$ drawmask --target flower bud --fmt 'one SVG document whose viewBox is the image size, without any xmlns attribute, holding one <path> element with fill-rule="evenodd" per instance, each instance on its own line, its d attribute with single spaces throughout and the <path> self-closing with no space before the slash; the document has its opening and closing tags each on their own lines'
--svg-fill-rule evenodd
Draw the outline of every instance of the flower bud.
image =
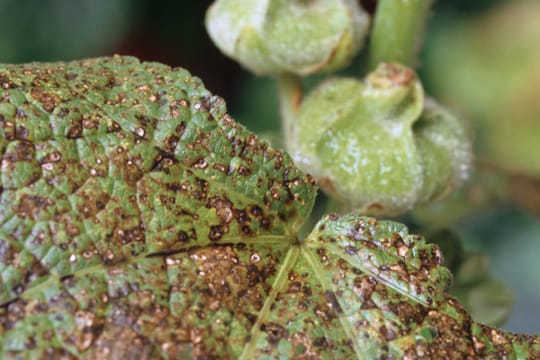
<svg viewBox="0 0 540 360">
<path fill-rule="evenodd" d="M 338 200 L 353 208 L 360 208 L 367 212 L 393 214 L 408 210 L 415 206 L 441 197 L 465 179 L 471 160 L 471 145 L 465 126 L 453 115 L 430 99 L 424 100 L 423 88 L 412 70 L 400 65 L 383 63 L 364 81 L 342 78 L 328 80 L 312 92 L 301 105 L 297 121 L 297 141 L 293 155 L 298 164 L 317 178 L 323 189 Z"/>
<path fill-rule="evenodd" d="M 286 72 L 301 75 L 334 70 L 347 65 L 360 48 L 368 30 L 369 20 L 368 16 L 355 0 L 326 1 L 320 0 L 216 0 L 208 10 L 206 18 L 206 26 L 210 36 L 220 50 L 254 73 L 262 75 L 272 75 Z"/>
</svg>

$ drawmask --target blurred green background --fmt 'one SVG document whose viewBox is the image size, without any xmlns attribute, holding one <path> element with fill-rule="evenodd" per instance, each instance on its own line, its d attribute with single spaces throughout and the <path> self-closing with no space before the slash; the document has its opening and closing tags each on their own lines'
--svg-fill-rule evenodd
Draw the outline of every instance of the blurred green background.
<svg viewBox="0 0 540 360">
<path fill-rule="evenodd" d="M 465 188 L 446 201 L 414 212 L 402 219 L 415 231 L 426 234 L 446 228 L 462 240 L 465 251 L 489 254 L 491 273 L 511 287 L 514 299 L 512 313 L 502 328 L 517 332 L 540 333 L 540 184 L 540 26 L 540 0 L 438 0 L 428 27 L 418 71 L 429 93 L 441 102 L 449 105 L 469 121 L 474 134 L 478 168 Z M 278 125 L 278 105 L 273 80 L 266 78 L 254 78 L 233 62 L 220 54 L 210 41 L 204 28 L 204 13 L 211 1 L 89 0 L 0 0 L 0 62 L 9 63 L 67 60 L 118 53 L 136 56 L 143 60 L 158 61 L 174 66 L 184 67 L 203 79 L 208 89 L 226 99 L 232 115 L 254 131 L 274 139 Z M 500 310 L 504 287 L 493 286 L 487 293 L 491 296 L 476 301 L 489 315 Z M 360 76 L 360 60 L 351 65 L 346 74 Z M 363 0 L 362 5 L 372 11 L 377 1 Z"/>
</svg>

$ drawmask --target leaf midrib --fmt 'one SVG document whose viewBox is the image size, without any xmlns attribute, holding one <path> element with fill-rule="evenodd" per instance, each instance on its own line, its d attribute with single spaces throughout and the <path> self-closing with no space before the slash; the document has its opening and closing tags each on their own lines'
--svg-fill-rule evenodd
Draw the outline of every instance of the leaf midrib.
<svg viewBox="0 0 540 360">
<path fill-rule="evenodd" d="M 309 247 L 304 245 L 302 248 L 302 254 L 305 258 L 308 264 L 311 266 L 316 277 L 319 281 L 324 291 L 329 291 L 335 293 L 336 289 L 326 277 L 317 261 L 316 255 Z M 354 335 L 354 331 L 352 327 L 350 322 L 341 314 L 336 314 L 344 331 L 347 336 L 352 342 L 354 351 L 356 355 L 359 360 L 365 359 L 364 353 L 358 346 L 358 342 L 353 340 L 357 337 Z"/>
<path fill-rule="evenodd" d="M 250 360 L 255 358 L 256 346 L 261 334 L 261 326 L 267 318 L 270 312 L 271 307 L 274 303 L 277 295 L 284 287 L 287 281 L 289 272 L 293 269 L 296 264 L 301 251 L 299 245 L 291 245 L 288 250 L 285 258 L 280 268 L 272 285 L 271 290 L 258 314 L 257 319 L 250 332 L 250 339 L 244 347 L 242 354 L 237 358 L 240 360 Z"/>
<path fill-rule="evenodd" d="M 334 255 L 345 261 L 352 266 L 358 269 L 364 273 L 375 278 L 378 282 L 391 289 L 397 292 L 401 295 L 414 301 L 426 307 L 431 308 L 432 306 L 422 299 L 414 296 L 414 295 L 396 286 L 390 281 L 389 281 L 367 267 L 365 266 L 357 259 L 350 255 L 345 254 L 338 248 L 329 244 L 325 244 L 324 248 Z M 314 243 L 308 243 L 307 247 L 317 248 L 315 247 L 320 247 L 320 244 Z"/>
<path fill-rule="evenodd" d="M 196 244 L 177 248 L 170 251 L 162 251 L 145 253 L 138 256 L 128 258 L 121 261 L 108 264 L 101 263 L 83 268 L 70 273 L 62 274 L 51 274 L 43 281 L 27 289 L 21 294 L 0 304 L 2 306 L 18 299 L 31 299 L 32 295 L 49 286 L 55 282 L 67 277 L 79 277 L 115 267 L 124 266 L 139 262 L 147 258 L 154 257 L 166 257 L 181 253 L 188 252 L 208 246 L 209 245 L 200 245 Z M 293 240 L 284 236 L 259 236 L 250 240 L 250 244 L 255 244 L 259 243 L 268 244 L 283 244 L 285 240 L 290 242 Z M 239 237 L 230 239 L 226 242 L 213 245 L 214 246 L 221 247 L 232 246 L 246 243 L 246 239 Z"/>
<path fill-rule="evenodd" d="M 284 233 L 280 235 L 257 236 L 256 238 L 248 239 L 235 238 L 227 240 L 227 243 L 233 244 L 245 242 L 263 242 L 267 244 L 278 243 L 282 243 L 286 241 L 292 242 L 295 238 L 298 228 L 302 226 L 300 222 L 282 222 L 276 217 L 283 227 Z M 103 268 L 111 266 L 102 263 L 70 273 L 49 275 L 48 279 L 36 285 L 25 290 L 22 294 L 7 301 L 8 303 L 18 298 L 25 298 L 55 281 L 59 281 L 62 278 L 68 276 L 79 276 L 91 273 Z M 196 176 L 207 181 L 220 184 L 240 199 L 247 203 L 257 203 L 258 199 L 252 199 L 237 189 L 206 175 L 201 169 L 191 168 L 180 162 L 177 164 L 184 169 L 188 169 L 193 172 Z M 91 99 L 85 94 L 72 87 L 68 83 L 68 88 L 96 107 L 112 120 L 120 124 L 117 118 Z M 51 115 L 43 109 L 41 105 L 28 95 L 28 92 L 21 88 L 15 90 L 21 93 L 29 103 L 41 112 L 44 117 L 51 120 Z M 113 265 L 127 264 L 155 254 L 147 253 L 136 257 L 132 257 L 122 262 L 116 263 Z M 180 248 L 173 249 L 170 254 L 183 251 L 188 251 L 192 248 L 200 247 L 198 245 L 194 245 L 190 247 Z M 217 125 L 222 131 L 223 129 L 218 121 Z M 122 128 L 123 132 L 129 130 Z"/>
</svg>

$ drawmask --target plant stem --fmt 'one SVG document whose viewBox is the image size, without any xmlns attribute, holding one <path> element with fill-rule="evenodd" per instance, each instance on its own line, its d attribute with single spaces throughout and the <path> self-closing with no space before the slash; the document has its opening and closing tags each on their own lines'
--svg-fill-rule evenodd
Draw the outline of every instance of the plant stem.
<svg viewBox="0 0 540 360">
<path fill-rule="evenodd" d="M 301 104 L 303 88 L 300 77 L 290 74 L 282 74 L 277 77 L 278 90 L 279 94 L 280 109 L 282 124 L 282 131 L 285 149 L 290 152 L 294 149 L 296 133 L 296 119 L 297 113 Z"/>
<path fill-rule="evenodd" d="M 412 67 L 417 66 L 417 55 L 423 36 L 425 24 L 430 11 L 432 0 L 380 0 L 377 7 L 374 20 L 373 27 L 369 48 L 369 65 L 370 69 L 374 69 L 379 63 L 384 61 L 397 62 Z"/>
</svg>

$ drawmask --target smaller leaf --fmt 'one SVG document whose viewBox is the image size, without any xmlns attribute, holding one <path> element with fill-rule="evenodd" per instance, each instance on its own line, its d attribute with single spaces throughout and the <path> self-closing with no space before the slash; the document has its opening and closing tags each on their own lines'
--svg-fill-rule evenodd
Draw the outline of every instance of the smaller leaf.
<svg viewBox="0 0 540 360">
<path fill-rule="evenodd" d="M 457 235 L 450 230 L 444 229 L 432 233 L 429 237 L 429 242 L 437 244 L 442 250 L 444 257 L 444 264 L 454 273 L 454 283 L 448 292 L 459 299 L 467 310 L 476 321 L 493 326 L 500 325 L 506 320 L 510 313 L 513 303 L 513 295 L 509 286 L 502 281 L 490 275 L 489 258 L 483 254 L 466 254 Z"/>
<path fill-rule="evenodd" d="M 421 236 L 409 235 L 407 227 L 399 223 L 387 222 L 376 223 L 371 219 L 362 219 L 358 222 L 354 220 L 357 215 L 350 214 L 342 217 L 337 221 L 322 222 L 308 238 L 308 246 L 315 246 L 321 242 L 320 238 L 331 237 L 324 245 L 326 250 L 343 258 L 353 266 L 373 275 L 380 281 L 391 288 L 412 297 L 417 301 L 428 306 L 433 306 L 444 301 L 444 293 L 451 283 L 451 275 L 447 268 L 439 266 L 442 262 L 442 255 L 437 248 L 430 244 L 423 242 Z M 422 261 L 418 261 L 417 257 L 423 257 Z"/>
<path fill-rule="evenodd" d="M 510 314 L 514 299 L 511 289 L 502 281 L 489 276 L 475 285 L 465 286 L 458 284 L 452 288 L 451 293 L 458 298 L 476 321 L 493 326 L 498 326 L 504 323 Z"/>
<path fill-rule="evenodd" d="M 456 283 L 458 283 L 463 286 L 473 285 L 477 284 L 482 281 L 488 276 L 489 272 L 489 259 L 487 255 L 481 254 L 470 254 L 464 258 L 457 268 L 455 274 Z"/>
</svg>

